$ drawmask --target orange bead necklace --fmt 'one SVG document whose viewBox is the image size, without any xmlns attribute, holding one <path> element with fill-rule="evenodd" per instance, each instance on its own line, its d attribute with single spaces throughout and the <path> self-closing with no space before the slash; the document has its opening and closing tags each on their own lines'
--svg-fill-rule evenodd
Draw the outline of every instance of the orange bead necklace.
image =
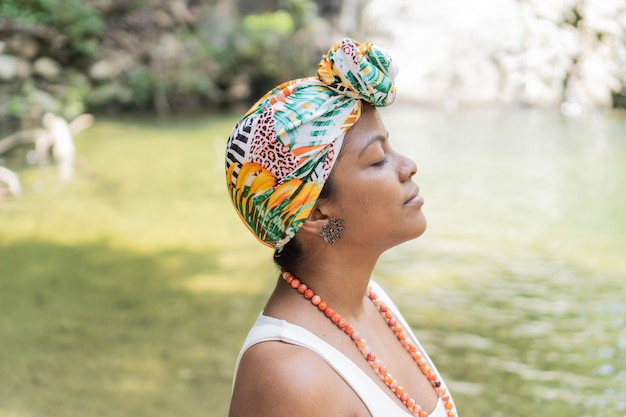
<svg viewBox="0 0 626 417">
<path fill-rule="evenodd" d="M 329 306 L 305 284 L 288 272 L 282 272 L 282 277 L 289 285 L 300 293 L 323 313 L 341 330 L 352 339 L 361 353 L 376 373 L 390 389 L 413 414 L 419 417 L 428 417 L 428 413 L 421 408 L 398 383 L 376 357 L 375 353 L 370 350 L 365 340 L 351 325 Z M 411 343 L 403 328 L 389 309 L 369 287 L 366 294 L 373 303 L 401 343 L 416 363 L 421 371 L 431 383 L 437 394 L 443 402 L 448 417 L 456 417 L 450 396 L 415 344 Z"/>
</svg>

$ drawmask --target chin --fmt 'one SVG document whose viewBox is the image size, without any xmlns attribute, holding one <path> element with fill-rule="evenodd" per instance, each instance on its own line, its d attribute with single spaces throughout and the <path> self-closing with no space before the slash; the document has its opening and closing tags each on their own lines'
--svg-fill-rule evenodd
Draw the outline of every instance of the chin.
<svg viewBox="0 0 626 417">
<path fill-rule="evenodd" d="M 426 227 L 424 227 L 416 233 L 411 237 L 411 240 L 416 239 L 420 237 L 425 233 L 426 229 Z"/>
<path fill-rule="evenodd" d="M 405 231 L 407 233 L 401 243 L 417 239 L 425 233 L 427 227 L 427 223 L 424 217 L 423 221 L 406 228 Z"/>
<path fill-rule="evenodd" d="M 413 239 L 415 239 L 423 235 L 427 228 L 427 221 L 426 217 L 422 214 L 420 217 L 418 222 L 416 222 L 415 226 L 412 230 L 414 231 L 412 238 Z"/>
</svg>

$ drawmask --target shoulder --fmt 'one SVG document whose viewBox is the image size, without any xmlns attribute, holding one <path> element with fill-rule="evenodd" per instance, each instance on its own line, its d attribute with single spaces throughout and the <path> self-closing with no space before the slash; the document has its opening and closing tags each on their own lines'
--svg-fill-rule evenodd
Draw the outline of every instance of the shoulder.
<svg viewBox="0 0 626 417">
<path fill-rule="evenodd" d="M 355 400 L 361 402 L 339 375 L 316 353 L 307 348 L 276 341 L 260 343 L 251 347 L 242 357 L 236 379 L 229 417 L 256 417 L 269 416 L 276 417 L 296 415 L 306 417 L 312 417 L 332 415 L 351 415 L 350 409 Z M 346 395 L 354 401 L 346 401 Z"/>
</svg>

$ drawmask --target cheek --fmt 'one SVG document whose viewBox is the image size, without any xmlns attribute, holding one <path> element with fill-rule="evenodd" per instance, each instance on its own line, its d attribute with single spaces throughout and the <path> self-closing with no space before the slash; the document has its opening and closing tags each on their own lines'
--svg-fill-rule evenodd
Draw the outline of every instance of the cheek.
<svg viewBox="0 0 626 417">
<path fill-rule="evenodd" d="M 365 222 L 370 223 L 377 217 L 385 213 L 389 214 L 390 204 L 390 199 L 385 188 L 373 184 L 369 184 L 362 187 L 354 187 L 343 202 L 343 207 L 347 216 L 360 222 Z"/>
<path fill-rule="evenodd" d="M 379 217 L 392 215 L 394 201 L 398 199 L 398 190 L 395 186 L 392 174 L 382 170 L 375 170 L 361 169 L 360 172 L 337 170 L 335 174 L 334 183 L 337 194 L 338 211 L 337 215 L 343 215 L 346 221 L 365 222 L 370 223 Z"/>
</svg>

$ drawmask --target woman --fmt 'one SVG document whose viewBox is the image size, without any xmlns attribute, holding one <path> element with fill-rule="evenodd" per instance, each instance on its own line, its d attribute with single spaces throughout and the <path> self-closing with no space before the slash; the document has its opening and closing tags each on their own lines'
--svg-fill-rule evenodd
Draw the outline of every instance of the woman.
<svg viewBox="0 0 626 417">
<path fill-rule="evenodd" d="M 387 53 L 375 46 L 345 39 L 324 55 L 316 77 L 294 80 L 276 87 L 255 104 L 233 130 L 227 145 L 226 162 L 228 190 L 240 217 L 261 242 L 275 249 L 274 260 L 282 270 L 274 291 L 249 334 L 238 359 L 230 411 L 230 417 L 267 416 L 416 416 L 455 417 L 456 411 L 445 384 L 393 303 L 370 277 L 378 259 L 385 250 L 421 235 L 427 227 L 418 186 L 411 180 L 418 170 L 414 162 L 394 150 L 376 107 L 391 104 L 395 97 L 395 67 Z"/>
</svg>

